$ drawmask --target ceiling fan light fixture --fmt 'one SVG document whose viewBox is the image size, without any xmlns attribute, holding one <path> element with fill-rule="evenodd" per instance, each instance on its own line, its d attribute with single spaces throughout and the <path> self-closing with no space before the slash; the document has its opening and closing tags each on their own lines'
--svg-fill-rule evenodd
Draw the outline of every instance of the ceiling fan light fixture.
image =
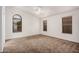
<svg viewBox="0 0 79 59">
<path fill-rule="evenodd" d="M 41 8 L 39 7 L 35 7 L 34 10 L 36 14 L 40 14 L 41 12 Z"/>
</svg>

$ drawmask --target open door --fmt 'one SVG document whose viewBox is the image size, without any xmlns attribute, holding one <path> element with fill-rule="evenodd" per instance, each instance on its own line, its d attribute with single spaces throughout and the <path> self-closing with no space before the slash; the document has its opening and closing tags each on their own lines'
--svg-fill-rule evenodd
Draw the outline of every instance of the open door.
<svg viewBox="0 0 79 59">
<path fill-rule="evenodd" d="M 5 7 L 0 6 L 0 52 L 3 52 L 3 50 L 5 42 Z"/>
</svg>

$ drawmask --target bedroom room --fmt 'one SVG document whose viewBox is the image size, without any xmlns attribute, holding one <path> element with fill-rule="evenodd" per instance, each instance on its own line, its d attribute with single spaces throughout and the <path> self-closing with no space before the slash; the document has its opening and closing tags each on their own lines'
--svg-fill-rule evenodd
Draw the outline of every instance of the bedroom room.
<svg viewBox="0 0 79 59">
<path fill-rule="evenodd" d="M 79 51 L 79 6 L 5 6 L 3 7 L 2 8 L 2 20 L 4 20 L 3 23 L 5 23 L 4 27 L 2 28 L 6 29 L 1 31 L 4 31 L 3 36 L 4 36 L 4 40 L 2 40 L 2 52 L 7 53 L 78 53 Z"/>
</svg>

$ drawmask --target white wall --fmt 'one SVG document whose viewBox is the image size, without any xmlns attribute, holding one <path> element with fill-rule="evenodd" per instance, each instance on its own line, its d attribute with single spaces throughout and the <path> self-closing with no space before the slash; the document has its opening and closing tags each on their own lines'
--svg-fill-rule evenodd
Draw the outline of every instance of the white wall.
<svg viewBox="0 0 79 59">
<path fill-rule="evenodd" d="M 5 24 L 5 28 L 6 26 L 5 31 L 5 35 L 6 39 L 14 38 L 27 36 L 32 35 L 40 34 L 40 30 L 39 32 L 40 28 L 40 22 L 39 24 L 40 20 L 40 19 L 36 17 L 35 16 L 21 10 L 13 7 L 6 7 L 6 12 L 5 16 L 6 14 L 5 19 L 6 17 L 5 22 L 6 20 Z M 22 32 L 17 33 L 13 33 L 12 30 L 12 16 L 15 14 L 20 14 L 22 17 Z"/>
<path fill-rule="evenodd" d="M 5 43 L 5 7 L 0 6 L 0 52 L 3 52 L 3 48 Z"/>
<path fill-rule="evenodd" d="M 47 19 L 47 30 L 49 31 L 46 32 L 42 31 L 43 27 L 42 28 L 43 23 L 42 25 L 43 22 L 43 19 L 41 19 L 41 34 L 50 36 L 59 38 L 71 41 L 78 42 L 79 42 L 79 10 L 75 10 L 75 11 L 66 12 L 55 15 L 50 16 L 44 19 Z M 62 33 L 62 17 L 66 17 L 64 16 L 72 16 L 72 34 L 70 34 Z"/>
</svg>

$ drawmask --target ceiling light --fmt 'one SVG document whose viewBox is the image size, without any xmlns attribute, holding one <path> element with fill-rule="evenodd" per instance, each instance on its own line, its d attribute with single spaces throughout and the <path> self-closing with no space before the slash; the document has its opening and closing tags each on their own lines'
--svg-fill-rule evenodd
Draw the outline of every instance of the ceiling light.
<svg viewBox="0 0 79 59">
<path fill-rule="evenodd" d="M 41 8 L 39 7 L 34 7 L 34 11 L 36 14 L 40 14 L 41 12 Z"/>
</svg>

